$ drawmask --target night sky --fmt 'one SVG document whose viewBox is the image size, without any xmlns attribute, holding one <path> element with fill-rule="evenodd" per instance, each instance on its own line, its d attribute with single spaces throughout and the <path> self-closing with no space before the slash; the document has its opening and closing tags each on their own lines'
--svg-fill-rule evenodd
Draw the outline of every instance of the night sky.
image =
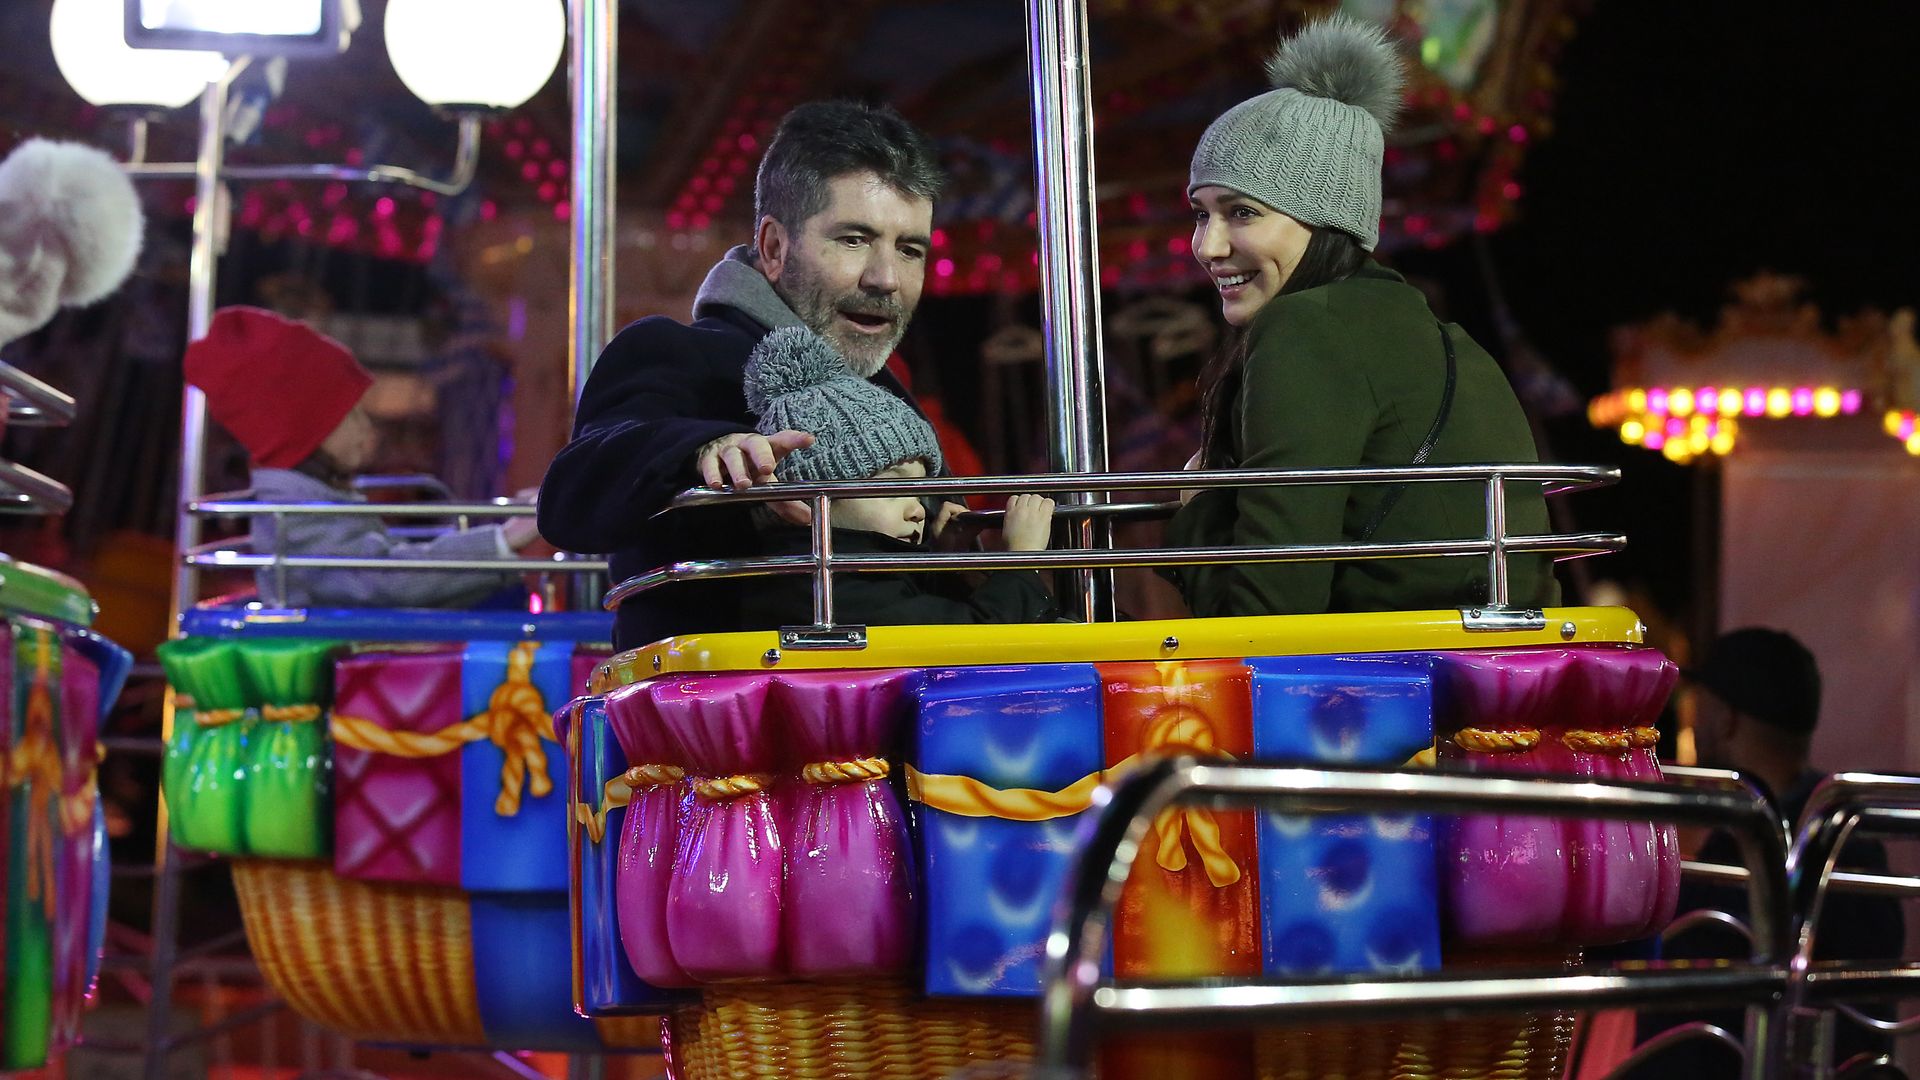
<svg viewBox="0 0 1920 1080">
<path fill-rule="evenodd" d="M 1607 387 L 1609 328 L 1672 309 L 1710 326 L 1730 285 L 1762 269 L 1802 276 L 1828 316 L 1920 304 L 1920 211 L 1912 204 L 1920 158 L 1911 145 L 1920 120 L 1920 84 L 1912 51 L 1920 40 L 1920 5 L 1882 0 L 1806 4 L 1598 0 L 1563 55 L 1555 132 L 1529 152 L 1519 221 L 1494 237 L 1491 251 L 1517 318 L 1540 352 L 1589 396 Z M 1592 428 L 1579 415 L 1549 425 L 1552 455 L 1562 460 L 1618 463 L 1628 474 L 1616 492 L 1576 497 L 1582 525 L 1626 531 L 1634 550 L 1592 564 L 1603 575 L 1645 578 L 1661 606 L 1677 616 L 1693 597 L 1689 499 L 1695 474 Z M 1446 281 L 1460 320 L 1491 344 L 1470 244 L 1401 262 Z"/>
</svg>

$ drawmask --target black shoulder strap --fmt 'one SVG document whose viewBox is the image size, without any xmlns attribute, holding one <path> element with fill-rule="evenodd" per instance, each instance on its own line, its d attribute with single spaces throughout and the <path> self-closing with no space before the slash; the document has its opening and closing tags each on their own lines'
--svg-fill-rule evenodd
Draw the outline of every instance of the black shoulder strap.
<svg viewBox="0 0 1920 1080">
<path fill-rule="evenodd" d="M 1444 386 L 1437 412 L 1424 440 L 1413 457 L 1411 464 L 1416 465 L 1424 464 L 1432 453 L 1449 417 L 1454 398 L 1457 378 L 1457 364 L 1454 344 L 1445 324 L 1439 324 L 1444 349 L 1446 366 Z M 1372 538 L 1405 492 L 1406 483 L 1398 483 L 1389 488 L 1362 530 L 1359 539 L 1364 542 Z"/>
</svg>

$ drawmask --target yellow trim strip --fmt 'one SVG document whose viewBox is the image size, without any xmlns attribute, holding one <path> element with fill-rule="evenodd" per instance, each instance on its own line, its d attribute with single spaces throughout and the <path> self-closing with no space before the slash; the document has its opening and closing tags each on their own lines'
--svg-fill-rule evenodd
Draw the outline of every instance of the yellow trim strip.
<svg viewBox="0 0 1920 1080">
<path fill-rule="evenodd" d="M 597 667 L 590 688 L 598 694 L 658 675 L 700 672 L 866 669 L 1222 658 L 1475 649 L 1568 644 L 1642 644 L 1645 629 L 1631 610 L 1619 607 L 1549 608 L 1543 631 L 1466 632 L 1457 610 L 1276 616 L 1115 623 L 870 627 L 868 648 L 857 650 L 781 650 L 775 631 L 681 636 L 620 654 Z"/>
</svg>

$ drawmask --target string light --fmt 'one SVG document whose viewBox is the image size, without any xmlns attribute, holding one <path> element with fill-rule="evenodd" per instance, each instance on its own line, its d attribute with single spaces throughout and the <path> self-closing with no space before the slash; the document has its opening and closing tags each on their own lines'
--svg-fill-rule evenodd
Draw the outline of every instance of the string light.
<svg viewBox="0 0 1920 1080">
<path fill-rule="evenodd" d="M 1680 387 L 1626 387 L 1595 398 L 1588 405 L 1588 419 L 1597 427 L 1613 427 L 1623 442 L 1663 453 L 1668 459 L 1684 462 L 1708 455 L 1725 456 L 1737 445 L 1739 417 L 1801 417 L 1825 419 L 1859 414 L 1866 396 L 1859 388 L 1798 386 Z M 1920 445 L 1914 411 L 1886 412 L 1883 423 L 1887 433 L 1912 447 Z"/>
</svg>

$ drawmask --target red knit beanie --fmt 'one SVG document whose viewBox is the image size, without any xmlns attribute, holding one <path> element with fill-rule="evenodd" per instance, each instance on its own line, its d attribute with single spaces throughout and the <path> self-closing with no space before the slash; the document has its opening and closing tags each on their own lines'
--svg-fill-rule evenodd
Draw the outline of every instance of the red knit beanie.
<svg viewBox="0 0 1920 1080">
<path fill-rule="evenodd" d="M 184 363 L 185 380 L 205 392 L 210 415 L 245 446 L 257 467 L 291 468 L 310 456 L 341 423 L 370 387 L 373 379 L 344 346 L 303 324 L 255 307 L 227 307 L 216 312 L 207 335 L 187 346 Z"/>
</svg>

